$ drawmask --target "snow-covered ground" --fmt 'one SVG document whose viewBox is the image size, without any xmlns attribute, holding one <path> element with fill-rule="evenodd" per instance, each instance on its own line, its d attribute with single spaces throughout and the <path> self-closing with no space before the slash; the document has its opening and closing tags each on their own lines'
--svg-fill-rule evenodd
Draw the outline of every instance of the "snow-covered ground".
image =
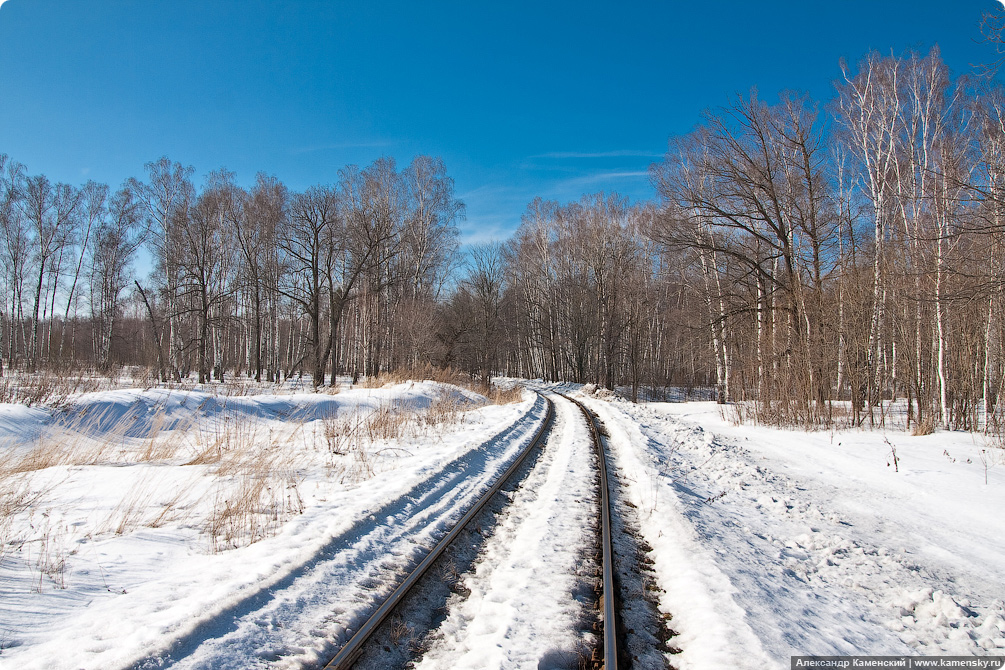
<svg viewBox="0 0 1005 670">
<path fill-rule="evenodd" d="M 529 396 L 523 403 L 461 411 L 468 392 L 427 382 L 325 394 L 262 395 L 224 398 L 198 392 L 124 390 L 85 394 L 65 414 L 0 405 L 0 426 L 4 431 L 4 500 L 14 506 L 5 517 L 0 583 L 0 668 L 208 667 L 294 666 L 322 658 L 367 610 L 375 594 L 392 587 L 393 577 L 510 462 L 543 418 L 544 403 Z M 416 410 L 405 422 L 394 420 L 404 407 Z"/>
<path fill-rule="evenodd" d="M 1005 514 L 1005 466 L 998 451 L 985 451 L 981 439 L 968 434 L 940 432 L 918 438 L 901 431 L 849 430 L 817 433 L 730 424 L 713 402 L 634 405 L 620 400 L 587 398 L 587 404 L 607 423 L 614 459 L 638 516 L 642 534 L 654 550 L 652 555 L 663 590 L 660 607 L 673 615 L 674 644 L 683 650 L 671 660 L 678 668 L 785 668 L 793 654 L 972 654 L 1005 653 Z"/>
<path fill-rule="evenodd" d="M 350 389 L 337 394 L 274 392 L 229 397 L 198 390 L 121 390 L 82 394 L 64 412 L 0 404 L 0 668 L 298 667 L 317 663 L 346 639 L 374 602 L 525 446 L 545 415 L 545 402 L 528 393 L 522 403 L 483 407 L 472 393 L 426 381 L 375 389 Z M 651 552 L 660 609 L 669 614 L 679 653 L 667 658 L 678 669 L 785 668 L 793 654 L 1005 654 L 1005 462 L 977 436 L 943 432 L 917 438 L 898 430 L 815 432 L 732 425 L 713 403 L 640 404 L 586 394 L 585 401 L 604 421 L 622 500 Z M 584 424 L 568 404 L 561 401 L 549 441 L 512 497 L 427 642 L 421 667 L 574 667 L 585 638 L 582 609 L 590 606 L 582 557 L 589 552 L 594 511 L 593 462 Z"/>
</svg>

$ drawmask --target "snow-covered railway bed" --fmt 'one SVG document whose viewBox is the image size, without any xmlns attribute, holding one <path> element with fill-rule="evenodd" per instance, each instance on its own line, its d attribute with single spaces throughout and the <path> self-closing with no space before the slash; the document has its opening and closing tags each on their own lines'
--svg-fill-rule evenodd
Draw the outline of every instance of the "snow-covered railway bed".
<svg viewBox="0 0 1005 670">
<path fill-rule="evenodd" d="M 534 466 L 542 445 L 554 422 L 553 402 L 546 400 L 548 407 L 545 419 L 530 442 L 513 462 L 467 510 L 464 514 L 385 599 L 325 666 L 325 670 L 342 670 L 374 667 L 384 670 L 408 665 L 421 647 L 421 639 L 432 627 L 457 581 L 458 569 L 467 569 L 476 557 L 484 538 L 483 527 L 491 527 L 501 500 L 508 500 L 504 493 L 520 483 Z"/>
<path fill-rule="evenodd" d="M 465 668 L 581 668 L 598 644 L 595 632 L 598 562 L 598 476 L 596 455 L 586 423 L 578 408 L 566 399 L 555 397 L 556 421 L 537 460 L 517 488 L 506 494 L 508 504 L 477 525 L 486 536 L 470 569 L 461 574 L 447 603 L 442 621 L 418 644 L 421 654 L 414 666 L 423 670 Z"/>
</svg>

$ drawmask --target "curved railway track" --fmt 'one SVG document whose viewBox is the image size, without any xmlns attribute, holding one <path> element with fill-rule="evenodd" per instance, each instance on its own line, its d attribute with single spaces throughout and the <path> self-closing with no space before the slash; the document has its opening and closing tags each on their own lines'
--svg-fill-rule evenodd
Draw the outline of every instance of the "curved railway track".
<svg viewBox="0 0 1005 670">
<path fill-rule="evenodd" d="M 560 394 L 579 408 L 586 420 L 597 452 L 600 475 L 601 512 L 602 588 L 603 624 L 604 631 L 603 640 L 603 669 L 612 670 L 617 669 L 618 649 L 618 621 L 616 609 L 616 593 L 614 581 L 613 552 L 610 511 L 610 494 L 606 456 L 597 419 L 582 403 L 564 394 Z"/>
<path fill-rule="evenodd" d="M 526 460 L 528 455 L 540 445 L 555 417 L 553 400 L 543 395 L 548 407 L 546 417 L 529 444 L 512 464 L 401 582 L 326 665 L 324 670 L 345 670 L 352 667 L 362 654 L 367 643 L 400 605 L 451 543 L 458 537 L 468 523 L 478 515 Z M 618 649 L 618 633 L 611 530 L 610 503 L 606 457 L 600 430 L 595 417 L 583 404 L 563 394 L 556 394 L 578 406 L 585 419 L 596 451 L 600 477 L 600 508 L 602 589 L 601 596 L 603 638 L 601 646 L 593 660 L 594 667 L 612 670 L 617 669 Z"/>
</svg>

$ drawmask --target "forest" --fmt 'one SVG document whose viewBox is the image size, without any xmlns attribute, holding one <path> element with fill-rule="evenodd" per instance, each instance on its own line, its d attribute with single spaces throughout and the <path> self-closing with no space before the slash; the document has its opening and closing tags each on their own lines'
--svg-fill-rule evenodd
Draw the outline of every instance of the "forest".
<svg viewBox="0 0 1005 670">
<path fill-rule="evenodd" d="M 193 168 L 161 157 L 119 186 L 55 183 L 0 154 L 0 249 L 3 292 L 0 339 L 3 373 L 145 370 L 162 382 L 222 380 L 237 375 L 271 383 L 299 375 L 317 387 L 400 369 L 453 368 L 485 381 L 496 375 L 591 383 L 621 390 L 632 400 L 663 397 L 669 390 L 724 403 L 740 400 L 757 421 L 781 425 L 882 424 L 892 400 L 906 403 L 908 427 L 1000 431 L 1005 374 L 1005 257 L 1005 91 L 989 77 L 951 75 L 936 48 L 927 54 L 869 55 L 853 66 L 841 62 L 831 100 L 784 92 L 766 102 L 756 89 L 704 114 L 692 132 L 670 138 L 664 158 L 650 168 L 653 200 L 633 203 L 615 193 L 593 193 L 567 204 L 535 198 L 510 240 L 470 247 L 460 245 L 457 224 L 465 211 L 442 159 L 419 155 L 403 168 L 390 158 L 340 169 L 335 180 L 296 193 L 263 171 L 248 188 L 223 168 L 196 185 Z"/>
</svg>

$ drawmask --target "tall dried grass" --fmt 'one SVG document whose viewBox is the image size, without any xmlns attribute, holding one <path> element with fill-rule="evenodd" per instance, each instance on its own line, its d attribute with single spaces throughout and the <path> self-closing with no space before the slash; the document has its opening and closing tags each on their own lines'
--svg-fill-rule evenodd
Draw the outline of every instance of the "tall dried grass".
<svg viewBox="0 0 1005 670">
<path fill-rule="evenodd" d="M 236 422 L 223 430 L 210 449 L 204 451 L 202 461 L 212 458 L 216 466 L 213 472 L 216 482 L 212 509 L 204 525 L 213 552 L 249 545 L 275 534 L 288 519 L 304 512 L 305 504 L 299 488 L 305 476 L 297 469 L 295 450 L 290 448 L 299 427 L 294 427 L 283 441 L 274 440 L 273 436 L 263 439 L 257 426 Z"/>
<path fill-rule="evenodd" d="M 774 401 L 738 400 L 718 406 L 721 417 L 736 426 L 748 424 L 800 429 L 811 431 L 823 428 L 832 428 L 852 424 L 852 414 L 844 402 L 814 402 L 811 406 L 791 400 Z"/>
<path fill-rule="evenodd" d="M 183 503 L 190 503 L 189 500 L 194 485 L 190 484 L 180 488 L 173 493 L 170 498 L 160 503 L 161 510 L 155 517 L 144 524 L 151 528 L 159 528 L 171 523 L 180 521 L 190 515 L 182 511 L 188 505 Z"/>
<path fill-rule="evenodd" d="M 54 408 L 67 407 L 72 396 L 82 393 L 99 390 L 102 386 L 101 381 L 85 371 L 79 371 L 73 374 L 61 374 L 51 371 L 31 373 L 8 371 L 0 380 L 0 403 L 22 404 L 28 406 L 43 406 Z"/>
<path fill-rule="evenodd" d="M 235 475 L 220 478 L 212 509 L 205 523 L 205 529 L 209 537 L 212 551 L 216 552 L 249 545 L 277 533 L 280 528 L 289 518 L 304 512 L 305 505 L 299 489 L 304 477 L 294 468 L 282 463 L 282 458 L 258 458 L 253 467 L 247 467 Z"/>
<path fill-rule="evenodd" d="M 446 426 L 459 423 L 463 418 L 463 412 L 473 404 L 458 395 L 445 393 L 425 407 L 417 407 L 405 402 L 384 404 L 368 409 L 355 408 L 341 414 L 333 412 L 320 418 L 314 432 L 315 451 L 321 444 L 326 455 L 325 469 L 327 477 L 343 484 L 356 485 L 372 477 L 387 463 L 390 456 L 408 455 L 409 451 L 399 444 L 403 440 L 428 435 Z"/>
<path fill-rule="evenodd" d="M 36 537 L 24 543 L 24 549 L 28 566 L 38 573 L 37 582 L 33 579 L 32 591 L 42 593 L 44 581 L 47 576 L 57 589 L 66 589 L 66 562 L 68 551 L 66 544 L 66 538 L 67 532 L 65 526 L 52 524 L 46 515 L 42 515 L 46 519 L 41 523 Z"/>
<path fill-rule="evenodd" d="M 66 528 L 53 522 L 49 510 L 39 512 L 40 504 L 62 483 L 53 479 L 39 483 L 33 473 L 18 473 L 7 470 L 0 473 L 0 565 L 13 554 L 18 554 L 32 574 L 32 591 L 41 592 L 47 576 L 58 589 L 66 588 L 65 575 L 67 550 L 66 541 Z"/>
<path fill-rule="evenodd" d="M 129 531 L 142 525 L 149 506 L 154 495 L 155 489 L 150 475 L 142 478 L 130 487 L 116 507 L 112 510 L 103 522 L 99 524 L 96 530 L 99 534 L 112 532 L 116 535 L 122 535 Z"/>
<path fill-rule="evenodd" d="M 523 401 L 523 388 L 516 386 L 505 388 L 497 386 L 493 386 L 490 392 L 486 394 L 491 404 L 500 405 L 516 403 Z"/>
<path fill-rule="evenodd" d="M 16 521 L 18 517 L 37 507 L 38 503 L 46 496 L 54 484 L 43 486 L 37 485 L 32 477 L 24 474 L 7 472 L 0 474 L 0 564 L 11 550 L 17 550 L 28 538 L 19 530 Z"/>
<path fill-rule="evenodd" d="M 522 397 L 522 389 L 515 387 L 504 388 L 494 384 L 484 385 L 478 378 L 452 368 L 438 368 L 427 363 L 420 366 L 403 368 L 393 371 L 385 371 L 374 377 L 363 379 L 359 385 L 363 388 L 378 388 L 391 384 L 396 384 L 412 381 L 428 380 L 465 389 L 484 396 L 492 404 L 506 404 L 520 401 Z"/>
<path fill-rule="evenodd" d="M 0 475 L 33 472 L 59 466 L 84 466 L 115 462 L 166 462 L 176 458 L 181 442 L 173 435 L 165 435 L 166 421 L 164 410 L 158 410 L 145 427 L 145 435 L 141 438 L 128 436 L 141 418 L 135 414 L 128 414 L 111 422 L 105 413 L 83 416 L 77 413 L 66 413 L 52 425 L 41 431 L 29 448 L 7 448 L 6 462 L 0 465 Z M 190 432 L 190 428 L 195 422 L 194 418 L 187 427 L 174 427 L 173 434 Z"/>
</svg>

